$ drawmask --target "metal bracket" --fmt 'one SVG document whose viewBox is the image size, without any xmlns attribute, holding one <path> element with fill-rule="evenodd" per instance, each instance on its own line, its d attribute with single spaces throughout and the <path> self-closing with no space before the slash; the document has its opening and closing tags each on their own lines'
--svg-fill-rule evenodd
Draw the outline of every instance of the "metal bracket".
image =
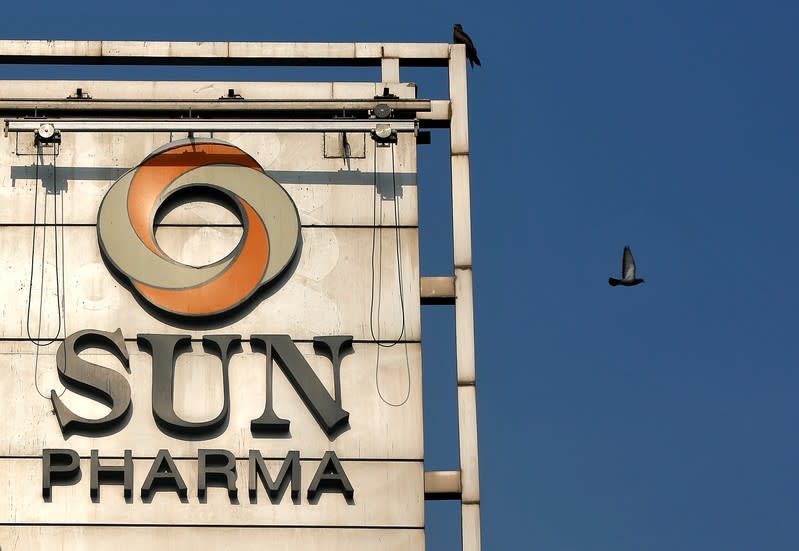
<svg viewBox="0 0 799 551">
<path fill-rule="evenodd" d="M 390 91 L 389 87 L 384 87 L 382 95 L 378 95 L 374 96 L 374 99 L 381 99 L 385 100 L 398 99 L 400 98 L 396 95 L 390 93 Z"/>
<path fill-rule="evenodd" d="M 377 123 L 372 131 L 371 129 L 371 138 L 377 143 L 382 145 L 393 144 L 397 144 L 397 131 L 391 127 L 391 124 L 387 123 Z"/>
<path fill-rule="evenodd" d="M 36 145 L 49 144 L 61 144 L 61 132 L 55 128 L 55 126 L 51 123 L 43 123 L 34 132 L 34 144 Z"/>
<path fill-rule="evenodd" d="M 88 93 L 83 91 L 82 87 L 78 87 L 75 94 L 67 97 L 66 99 L 71 100 L 91 100 L 92 98 Z"/>
<path fill-rule="evenodd" d="M 242 100 L 244 99 L 242 95 L 240 94 L 235 93 L 235 89 L 231 88 L 230 87 L 226 96 L 222 96 L 218 99 L 223 100 Z"/>
</svg>

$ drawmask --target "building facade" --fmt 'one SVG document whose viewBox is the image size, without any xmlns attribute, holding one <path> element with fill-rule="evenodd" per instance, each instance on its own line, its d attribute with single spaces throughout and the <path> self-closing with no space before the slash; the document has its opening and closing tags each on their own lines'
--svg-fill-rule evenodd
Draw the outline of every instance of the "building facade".
<svg viewBox="0 0 799 551">
<path fill-rule="evenodd" d="M 479 508 L 469 206 L 468 136 L 464 47 L 441 44 L 302 44 L 70 42 L 0 41 L 0 63 L 189 63 L 380 65 L 381 82 L 302 83 L 288 82 L 0 81 L 0 108 L 5 130 L 0 156 L 0 277 L 6 290 L 0 340 L 6 396 L 0 421 L 0 548 L 7 549 L 143 548 L 156 545 L 179 549 L 277 549 L 424 549 L 424 499 L 460 499 L 463 549 L 479 549 Z M 456 305 L 460 470 L 448 472 L 424 472 L 421 307 L 423 303 Z M 454 272 L 435 277 L 420 273 L 416 149 L 427 128 L 451 128 Z M 401 65 L 435 65 L 449 70 L 450 98 L 419 99 L 416 85 L 400 82 Z"/>
</svg>

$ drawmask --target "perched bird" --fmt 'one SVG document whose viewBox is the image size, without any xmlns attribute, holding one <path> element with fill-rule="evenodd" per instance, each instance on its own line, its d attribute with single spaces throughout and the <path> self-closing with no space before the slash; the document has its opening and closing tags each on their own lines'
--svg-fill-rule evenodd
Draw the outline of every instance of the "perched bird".
<svg viewBox="0 0 799 551">
<path fill-rule="evenodd" d="M 629 246 L 625 246 L 624 249 L 622 261 L 622 279 L 617 279 L 610 277 L 608 281 L 611 286 L 623 285 L 624 286 L 633 286 L 644 282 L 644 279 L 640 278 L 636 278 L 636 267 L 634 259 Z"/>
<path fill-rule="evenodd" d="M 480 67 L 481 63 L 477 55 L 477 51 L 471 39 L 463 30 L 461 24 L 454 24 L 453 41 L 456 44 L 464 44 L 466 47 L 466 56 L 470 63 L 472 68 L 474 67 L 475 63 Z"/>
</svg>

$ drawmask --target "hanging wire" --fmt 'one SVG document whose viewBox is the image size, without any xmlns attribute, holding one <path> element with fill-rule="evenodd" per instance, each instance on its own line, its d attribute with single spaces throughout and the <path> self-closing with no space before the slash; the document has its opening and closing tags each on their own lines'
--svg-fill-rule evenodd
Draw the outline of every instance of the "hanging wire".
<svg viewBox="0 0 799 551">
<path fill-rule="evenodd" d="M 382 211 L 380 203 L 380 192 L 377 180 L 377 146 L 374 152 L 374 171 L 373 176 L 375 191 L 373 203 L 371 287 L 370 308 L 370 330 L 372 338 L 381 347 L 392 347 L 401 342 L 406 330 L 406 320 L 402 274 L 400 222 L 400 214 L 397 193 L 394 153 L 394 145 L 391 144 L 392 175 L 394 214 L 394 224 L 397 268 L 401 319 L 401 330 L 399 336 L 394 340 L 388 343 L 380 343 L 380 322 L 382 303 L 382 292 L 377 293 L 377 335 L 375 331 L 375 280 L 377 271 L 378 282 L 378 289 L 382 291 Z M 380 228 L 380 242 L 379 248 L 376 252 L 378 224 Z M 376 256 L 379 256 L 379 267 L 375 267 Z M 378 210 L 380 210 L 380 219 L 378 219 Z"/>
<path fill-rule="evenodd" d="M 398 402 L 392 402 L 383 396 L 380 386 L 380 362 L 381 348 L 392 348 L 401 342 L 406 331 L 406 319 L 402 273 L 400 223 L 400 216 L 396 175 L 394 144 L 390 144 L 391 151 L 395 242 L 401 318 L 401 330 L 399 336 L 394 340 L 388 343 L 380 343 L 380 324 L 382 301 L 382 211 L 380 200 L 381 195 L 377 178 L 377 144 L 375 144 L 374 153 L 374 179 L 373 220 L 371 274 L 370 321 L 370 331 L 373 340 L 377 345 L 375 376 L 376 389 L 381 400 L 388 405 L 394 407 L 399 407 L 408 402 L 410 395 L 411 379 L 408 349 L 408 343 L 404 342 L 406 376 L 407 380 L 406 394 L 403 399 Z M 377 278 L 377 331 L 375 331 L 375 286 L 376 272 L 378 272 Z M 380 228 L 380 249 L 376 251 L 378 223 Z M 374 263 L 379 255 L 379 265 L 377 270 Z M 378 220 L 378 209 L 381 215 Z"/>
<path fill-rule="evenodd" d="M 65 188 L 59 192 L 61 211 L 61 222 L 60 226 L 61 248 L 61 308 L 63 319 L 63 332 L 65 339 L 68 334 L 67 324 L 66 293 L 67 286 L 66 281 L 65 258 L 66 258 L 65 247 L 64 229 L 65 225 L 65 203 L 66 185 Z M 56 163 L 54 154 L 53 170 L 54 172 L 54 180 L 57 186 L 56 171 Z"/>
<path fill-rule="evenodd" d="M 376 356 L 375 382 L 378 394 L 381 400 L 386 404 L 392 407 L 400 407 L 406 404 L 410 398 L 411 384 L 411 377 L 409 361 L 408 344 L 406 341 L 404 345 L 405 370 L 407 383 L 405 396 L 398 402 L 393 402 L 387 399 L 383 394 L 380 387 L 380 363 L 381 347 L 378 345 Z"/>
<path fill-rule="evenodd" d="M 30 273 L 26 320 L 26 329 L 28 340 L 36 346 L 35 359 L 34 382 L 37 393 L 46 400 L 50 398 L 39 389 L 38 379 L 40 348 L 51 345 L 58 340 L 62 330 L 66 331 L 65 300 L 65 293 L 61 292 L 62 286 L 61 279 L 64 273 L 64 198 L 61 194 L 61 221 L 60 225 L 61 257 L 59 271 L 59 237 L 58 202 L 57 198 L 53 198 L 53 231 L 56 286 L 56 297 L 58 317 L 57 331 L 54 337 L 41 339 L 44 295 L 44 281 L 47 238 L 47 231 L 46 227 L 48 194 L 46 188 L 43 209 L 43 224 L 42 245 L 40 287 L 37 334 L 34 339 L 31 330 L 31 310 L 36 249 L 36 233 L 38 217 L 38 197 L 40 162 L 40 155 L 43 160 L 43 153 L 41 145 L 37 144 L 34 179 L 34 208 L 32 230 Z M 53 192 L 58 194 L 57 183 L 57 173 L 56 152 L 54 148 L 53 153 Z M 64 388 L 58 397 L 63 395 L 67 388 Z"/>
</svg>

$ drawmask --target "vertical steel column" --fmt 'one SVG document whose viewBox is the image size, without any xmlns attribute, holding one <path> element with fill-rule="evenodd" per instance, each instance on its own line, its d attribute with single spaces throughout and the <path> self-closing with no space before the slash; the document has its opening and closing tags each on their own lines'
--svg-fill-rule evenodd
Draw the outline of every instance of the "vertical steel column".
<svg viewBox="0 0 799 551">
<path fill-rule="evenodd" d="M 400 83 L 400 75 L 399 58 L 389 58 L 383 57 L 381 60 L 381 78 L 382 82 L 387 84 L 392 83 Z"/>
<path fill-rule="evenodd" d="M 449 93 L 451 104 L 451 123 L 450 127 L 451 149 L 454 267 L 456 294 L 455 308 L 460 462 L 462 493 L 461 499 L 462 547 L 463 551 L 477 551 L 481 549 L 480 526 L 480 501 L 476 403 L 476 385 L 473 304 L 470 194 L 467 80 L 465 46 L 453 44 L 450 48 L 449 69 Z"/>
</svg>

